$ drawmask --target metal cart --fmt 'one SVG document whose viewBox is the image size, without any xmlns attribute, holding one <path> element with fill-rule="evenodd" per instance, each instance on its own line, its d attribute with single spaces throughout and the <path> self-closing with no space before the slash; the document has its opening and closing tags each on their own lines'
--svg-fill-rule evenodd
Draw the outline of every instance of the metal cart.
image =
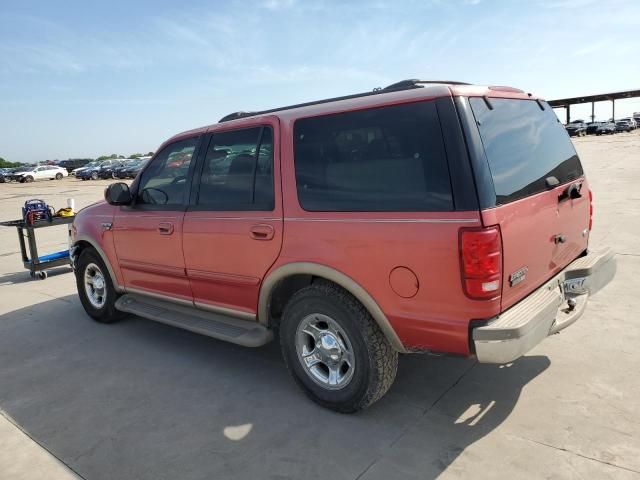
<svg viewBox="0 0 640 480">
<path fill-rule="evenodd" d="M 30 225 L 23 220 L 17 220 L 0 222 L 0 225 L 7 226 L 13 226 L 17 228 L 21 253 L 23 264 L 25 269 L 29 270 L 32 278 L 38 278 L 43 280 L 47 278 L 47 271 L 45 270 L 66 265 L 71 265 L 69 250 L 62 251 L 42 256 L 38 256 L 35 229 L 67 224 L 71 224 L 74 219 L 73 215 L 65 217 L 54 217 L 50 220 L 37 221 Z"/>
</svg>

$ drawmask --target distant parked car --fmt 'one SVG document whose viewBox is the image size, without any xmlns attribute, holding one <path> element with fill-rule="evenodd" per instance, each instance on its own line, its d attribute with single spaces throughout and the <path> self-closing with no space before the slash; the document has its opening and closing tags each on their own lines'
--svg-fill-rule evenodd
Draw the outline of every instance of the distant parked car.
<svg viewBox="0 0 640 480">
<path fill-rule="evenodd" d="M 601 122 L 590 122 L 592 123 L 588 123 L 586 127 L 586 134 L 595 134 Z"/>
<path fill-rule="evenodd" d="M 4 168 L 0 169 L 0 183 L 5 183 L 11 180 L 8 178 L 12 173 L 13 169 L 7 168 Z"/>
<path fill-rule="evenodd" d="M 102 162 L 98 161 L 92 161 L 81 167 L 73 169 L 70 173 L 70 175 L 75 176 L 77 176 L 79 172 L 83 171 L 83 170 L 92 168 L 98 166 Z"/>
<path fill-rule="evenodd" d="M 64 177 L 68 176 L 68 173 L 66 169 L 52 165 L 43 165 L 41 166 L 33 166 L 20 168 L 12 174 L 13 180 L 23 183 L 29 183 L 38 180 L 53 179 L 60 180 Z"/>
<path fill-rule="evenodd" d="M 70 159 L 68 160 L 63 160 L 59 162 L 58 166 L 67 169 L 68 173 L 72 174 L 75 169 L 88 165 L 93 160 L 89 159 Z"/>
<path fill-rule="evenodd" d="M 630 125 L 632 129 L 636 129 L 638 126 L 636 120 L 630 117 L 626 117 L 619 120 L 620 121 L 628 122 Z"/>
<path fill-rule="evenodd" d="M 17 181 L 21 178 L 20 173 L 29 171 L 32 167 L 30 166 L 28 167 L 19 167 L 11 169 L 8 173 L 6 173 L 4 177 L 5 181 L 6 182 Z"/>
<path fill-rule="evenodd" d="M 583 120 L 576 120 L 566 125 L 566 130 L 570 136 L 582 136 L 586 135 L 587 126 Z"/>
<path fill-rule="evenodd" d="M 633 130 L 633 128 L 630 122 L 621 120 L 616 122 L 616 131 L 619 132 L 629 132 Z"/>
<path fill-rule="evenodd" d="M 101 179 L 113 179 L 117 178 L 115 172 L 126 164 L 126 159 L 124 160 L 118 160 L 106 165 L 102 166 L 98 169 L 98 177 Z"/>
<path fill-rule="evenodd" d="M 137 163 L 137 159 L 124 159 L 121 164 L 113 168 L 112 173 L 112 178 L 116 179 L 121 178 L 125 178 L 121 176 L 121 172 Z"/>
<path fill-rule="evenodd" d="M 90 180 L 88 179 L 97 180 L 100 178 L 100 171 L 102 168 L 106 168 L 121 160 L 110 159 L 99 162 L 96 164 L 80 170 L 76 171 L 76 177 L 85 180 Z"/>
<path fill-rule="evenodd" d="M 145 158 L 143 159 L 137 159 L 117 170 L 117 177 L 121 179 L 135 178 L 140 171 L 144 168 L 149 159 Z"/>
<path fill-rule="evenodd" d="M 616 133 L 616 125 L 612 122 L 600 122 L 595 133 L 598 135 L 608 134 L 612 134 Z"/>
</svg>

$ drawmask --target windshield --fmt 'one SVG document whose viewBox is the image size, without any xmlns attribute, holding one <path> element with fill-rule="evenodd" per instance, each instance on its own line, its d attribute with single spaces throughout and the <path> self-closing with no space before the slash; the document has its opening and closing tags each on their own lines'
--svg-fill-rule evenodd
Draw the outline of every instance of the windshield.
<svg viewBox="0 0 640 480">
<path fill-rule="evenodd" d="M 469 99 L 480 133 L 493 179 L 498 204 L 503 204 L 544 191 L 547 187 L 546 178 L 555 177 L 561 185 L 582 175 L 583 171 L 577 154 L 569 137 L 549 105 L 543 102 L 543 111 L 537 101 L 494 98 L 490 99 L 491 110 L 483 98 L 474 97 Z"/>
</svg>

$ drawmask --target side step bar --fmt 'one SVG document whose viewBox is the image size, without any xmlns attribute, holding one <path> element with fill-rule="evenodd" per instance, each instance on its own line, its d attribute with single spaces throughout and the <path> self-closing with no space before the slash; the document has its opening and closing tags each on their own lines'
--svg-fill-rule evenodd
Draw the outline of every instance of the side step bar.
<svg viewBox="0 0 640 480">
<path fill-rule="evenodd" d="M 256 347 L 264 345 L 273 339 L 273 332 L 256 322 L 229 317 L 218 313 L 208 312 L 192 307 L 181 305 L 136 294 L 124 294 L 116 302 L 115 307 L 121 311 L 134 314 L 145 318 L 214 338 L 247 347 Z"/>
</svg>

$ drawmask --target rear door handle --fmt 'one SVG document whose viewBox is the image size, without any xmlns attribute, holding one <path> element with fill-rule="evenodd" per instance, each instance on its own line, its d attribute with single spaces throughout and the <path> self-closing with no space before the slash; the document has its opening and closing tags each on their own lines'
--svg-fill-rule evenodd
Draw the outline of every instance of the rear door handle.
<svg viewBox="0 0 640 480">
<path fill-rule="evenodd" d="M 273 226 L 266 224 L 259 224 L 253 225 L 250 229 L 250 234 L 251 238 L 258 240 L 269 240 L 273 239 L 275 234 L 275 230 Z"/>
<path fill-rule="evenodd" d="M 158 229 L 157 227 L 158 232 L 162 235 L 170 235 L 174 232 L 174 228 L 173 224 L 166 222 L 162 222 L 158 224 Z"/>
</svg>

